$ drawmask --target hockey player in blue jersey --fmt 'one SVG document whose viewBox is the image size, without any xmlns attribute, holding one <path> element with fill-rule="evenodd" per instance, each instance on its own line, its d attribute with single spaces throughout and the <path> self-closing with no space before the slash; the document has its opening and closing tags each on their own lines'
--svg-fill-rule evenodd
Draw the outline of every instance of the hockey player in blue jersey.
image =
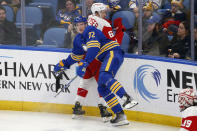
<svg viewBox="0 0 197 131">
<path fill-rule="evenodd" d="M 83 77 L 84 73 L 85 75 L 86 67 L 95 59 L 96 59 L 102 62 L 102 64 L 99 73 L 98 86 L 98 90 L 99 94 L 103 97 L 107 104 L 112 110 L 115 113 L 116 117 L 110 121 L 114 126 L 125 125 L 130 124 L 127 120 L 123 110 L 117 98 L 116 99 L 116 95 L 120 97 L 124 102 L 122 106 L 127 109 L 131 108 L 138 104 L 138 103 L 131 98 L 126 92 L 121 84 L 114 78 L 117 72 L 123 61 L 124 57 L 124 53 L 121 49 L 119 45 L 116 41 L 112 41 L 106 38 L 102 32 L 94 27 L 95 26 L 87 26 L 86 21 L 87 23 L 86 18 L 85 18 L 81 16 L 75 18 L 74 23 L 76 27 L 77 32 L 79 33 L 75 38 L 73 44 L 73 48 L 72 53 L 67 57 L 69 58 L 61 60 L 55 67 L 54 70 L 56 72 L 63 70 L 61 69 L 69 69 L 69 67 L 73 64 L 77 62 L 79 62 L 79 66 L 76 68 L 76 72 L 78 76 Z M 85 54 L 85 58 L 83 60 L 83 58 Z"/>
</svg>

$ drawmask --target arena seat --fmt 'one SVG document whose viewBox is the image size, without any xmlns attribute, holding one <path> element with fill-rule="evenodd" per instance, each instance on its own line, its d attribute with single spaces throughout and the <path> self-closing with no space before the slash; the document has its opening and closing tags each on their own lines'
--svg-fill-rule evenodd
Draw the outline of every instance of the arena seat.
<svg viewBox="0 0 197 131">
<path fill-rule="evenodd" d="M 122 51 L 128 52 L 130 41 L 131 40 L 129 36 L 125 31 L 124 34 L 122 41 L 121 48 L 124 50 Z"/>
<path fill-rule="evenodd" d="M 14 22 L 14 12 L 12 8 L 13 7 L 11 7 L 7 5 L 3 5 L 3 6 L 6 10 L 6 19 L 11 22 Z"/>
<path fill-rule="evenodd" d="M 112 17 L 112 27 L 114 23 L 114 20 L 118 18 L 122 18 L 122 22 L 126 29 L 130 29 L 133 28 L 135 21 L 135 16 L 133 12 L 129 11 L 119 11 L 115 13 Z"/>
<path fill-rule="evenodd" d="M 41 8 L 51 8 L 53 13 L 54 18 L 56 16 L 56 12 L 58 4 L 58 0 L 33 0 L 32 3 L 28 4 L 31 6 L 35 6 Z"/>
<path fill-rule="evenodd" d="M 183 3 L 183 4 L 186 9 L 190 9 L 190 0 L 184 0 Z"/>
<path fill-rule="evenodd" d="M 162 9 L 171 9 L 171 3 L 167 0 L 163 1 L 165 2 L 163 6 L 162 5 Z"/>
<path fill-rule="evenodd" d="M 27 42 L 31 44 L 35 44 L 35 41 L 38 39 L 40 39 L 41 30 L 42 18 L 43 18 L 42 11 L 40 8 L 34 7 L 27 7 L 29 6 L 25 7 L 25 25 L 27 32 Z M 17 12 L 16 17 L 16 25 L 19 31 L 20 31 L 21 25 L 22 27 L 21 18 L 21 10 L 20 8 Z"/>
<path fill-rule="evenodd" d="M 53 27 L 54 28 L 50 28 L 44 33 L 43 46 L 50 46 L 61 47 L 59 48 L 64 47 L 64 39 L 66 31 L 66 30 L 65 28 L 61 28 Z"/>
</svg>

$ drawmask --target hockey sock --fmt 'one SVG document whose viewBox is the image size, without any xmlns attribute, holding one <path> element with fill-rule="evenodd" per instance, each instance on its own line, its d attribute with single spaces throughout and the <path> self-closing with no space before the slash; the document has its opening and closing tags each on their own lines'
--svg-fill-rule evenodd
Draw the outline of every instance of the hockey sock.
<svg viewBox="0 0 197 131">
<path fill-rule="evenodd" d="M 118 101 L 118 100 L 115 95 L 111 93 L 112 94 L 107 95 L 109 96 L 104 97 L 105 100 L 107 104 L 112 110 L 114 113 L 121 112 L 122 110 L 121 106 Z"/>
<path fill-rule="evenodd" d="M 86 97 L 88 92 L 88 90 L 82 88 L 78 88 L 77 92 L 77 96 L 78 95 L 82 97 Z"/>
<path fill-rule="evenodd" d="M 123 87 L 117 80 L 114 79 L 110 81 L 108 85 L 108 88 L 110 88 L 111 92 L 117 95 L 121 98 L 122 98 L 125 93 L 126 95 L 126 93 Z"/>
</svg>

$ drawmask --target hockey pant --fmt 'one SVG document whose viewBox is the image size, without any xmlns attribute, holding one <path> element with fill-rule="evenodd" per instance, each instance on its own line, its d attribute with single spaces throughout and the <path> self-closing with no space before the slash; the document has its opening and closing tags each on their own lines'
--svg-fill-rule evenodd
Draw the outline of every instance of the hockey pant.
<svg viewBox="0 0 197 131">
<path fill-rule="evenodd" d="M 115 79 L 114 78 L 118 70 L 123 62 L 124 58 L 124 54 L 122 50 L 112 50 L 106 55 L 100 69 L 99 75 L 98 86 L 98 90 L 99 94 L 103 97 L 107 104 L 112 110 L 115 113 L 122 111 L 121 105 L 119 104 L 118 100 L 115 95 L 119 96 L 121 99 L 125 93 L 126 93 L 122 85 Z"/>
<path fill-rule="evenodd" d="M 84 77 L 80 79 L 79 87 L 78 88 L 77 92 L 77 96 L 75 100 L 75 101 L 79 101 L 83 106 L 84 104 L 84 100 L 86 97 L 88 93 L 88 91 L 91 86 L 92 80 L 93 82 L 95 78 L 96 81 L 98 81 L 99 71 L 101 64 L 101 62 L 95 59 L 94 61 L 93 59 L 93 63 L 92 61 L 88 67 L 87 67 Z M 96 97 L 97 95 L 98 97 L 98 102 L 96 103 L 101 104 L 105 106 L 106 104 L 101 96 L 97 93 Z"/>
</svg>

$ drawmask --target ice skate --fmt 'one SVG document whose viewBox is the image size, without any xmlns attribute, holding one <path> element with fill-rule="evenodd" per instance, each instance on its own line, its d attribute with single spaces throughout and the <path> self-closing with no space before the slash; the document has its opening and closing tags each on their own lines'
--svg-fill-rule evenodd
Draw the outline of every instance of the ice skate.
<svg viewBox="0 0 197 131">
<path fill-rule="evenodd" d="M 124 101 L 123 105 L 122 105 L 124 109 L 129 109 L 137 105 L 138 103 L 138 102 L 134 100 L 127 94 L 125 94 L 122 99 Z"/>
<path fill-rule="evenodd" d="M 98 105 L 100 112 L 101 117 L 103 121 L 103 122 L 107 122 L 111 120 L 112 118 L 112 113 L 111 113 L 107 111 L 107 107 L 102 105 L 103 104 L 98 104 Z"/>
<path fill-rule="evenodd" d="M 84 109 L 83 111 L 82 108 L 82 107 L 78 101 L 75 103 L 75 107 L 73 109 L 72 107 L 73 111 L 72 119 L 77 119 L 84 115 L 85 113 Z"/>
<path fill-rule="evenodd" d="M 116 115 L 114 119 L 110 120 L 110 122 L 112 125 L 113 126 L 118 126 L 129 125 L 129 121 L 127 120 L 126 116 L 122 110 L 121 112 L 114 114 Z"/>
</svg>

